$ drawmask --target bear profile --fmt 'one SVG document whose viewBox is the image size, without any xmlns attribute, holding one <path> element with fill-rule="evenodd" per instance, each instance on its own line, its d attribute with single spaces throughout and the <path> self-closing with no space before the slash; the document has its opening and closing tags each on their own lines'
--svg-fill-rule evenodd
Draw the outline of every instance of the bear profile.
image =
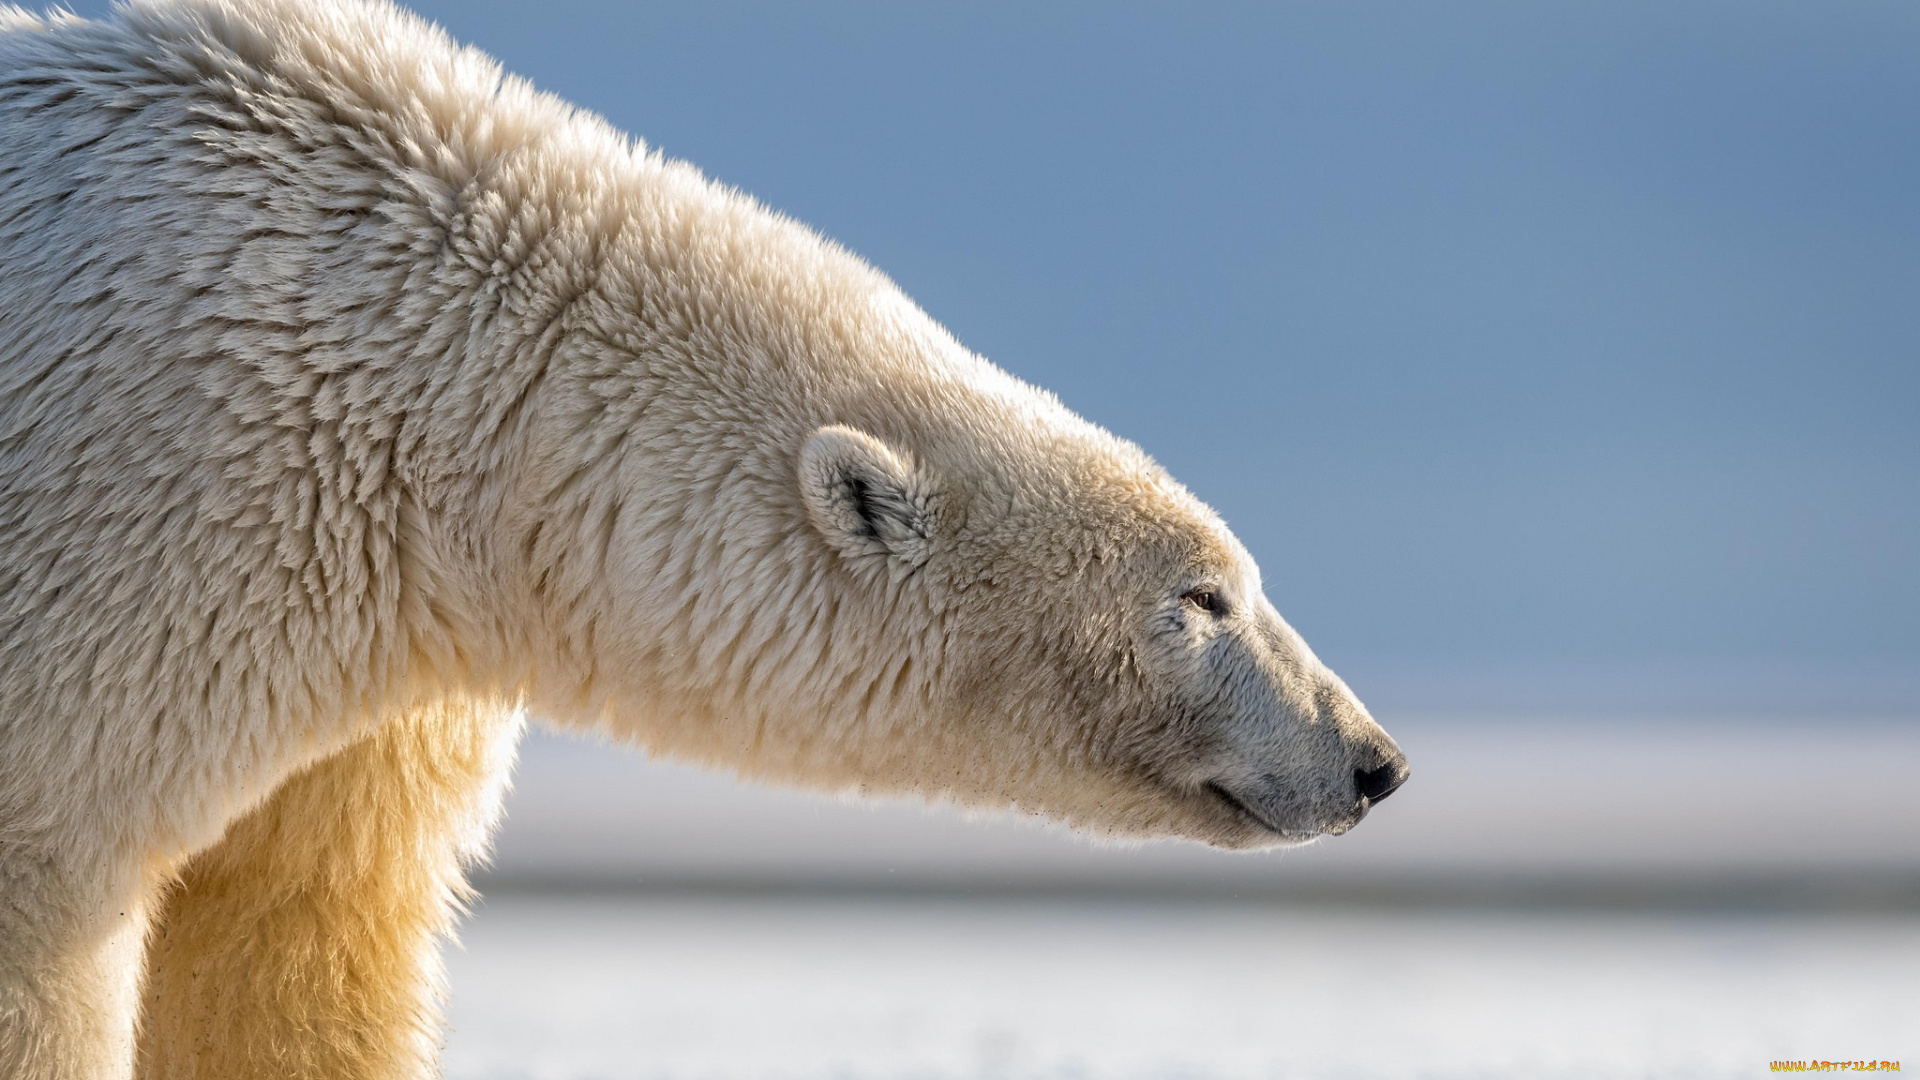
<svg viewBox="0 0 1920 1080">
<path fill-rule="evenodd" d="M 513 78 L 412 15 L 373 0 L 138 0 L 102 22 L 0 6 L 0 1076 L 37 1080 L 257 1076 L 422 1077 L 434 1075 L 440 947 L 493 825 L 525 717 L 776 783 L 1018 808 L 1106 837 L 1180 837 L 1228 848 L 1272 847 L 1345 831 L 1407 778 L 1405 757 L 1263 597 L 1257 568 L 1223 523 L 1142 452 L 964 349 L 872 268 L 829 242 Z"/>
</svg>

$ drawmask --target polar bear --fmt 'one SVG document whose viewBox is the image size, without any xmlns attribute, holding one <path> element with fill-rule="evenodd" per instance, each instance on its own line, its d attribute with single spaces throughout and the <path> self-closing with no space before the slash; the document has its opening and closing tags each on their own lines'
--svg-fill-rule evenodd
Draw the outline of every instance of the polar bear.
<svg viewBox="0 0 1920 1080">
<path fill-rule="evenodd" d="M 1218 518 L 1141 452 L 962 348 L 876 271 L 820 237 L 517 81 L 402 10 L 361 0 L 138 0 L 103 23 L 0 7 L 0 1074 L 11 1078 L 428 1076 L 437 1040 L 438 951 L 495 819 L 524 715 L 774 782 L 1018 808 L 1112 838 L 1179 836 L 1231 849 L 1298 843 L 1347 830 L 1408 776 L 1402 753 L 1263 597 L 1255 564 Z"/>
</svg>

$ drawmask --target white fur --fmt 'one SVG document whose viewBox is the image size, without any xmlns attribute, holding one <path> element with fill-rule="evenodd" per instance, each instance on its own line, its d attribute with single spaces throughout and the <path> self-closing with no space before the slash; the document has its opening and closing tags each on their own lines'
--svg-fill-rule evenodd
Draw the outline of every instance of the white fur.
<svg viewBox="0 0 1920 1080">
<path fill-rule="evenodd" d="M 1232 847 L 1299 841 L 1357 822 L 1356 770 L 1404 771 L 1396 749 L 1264 600 L 1252 561 L 1216 518 L 1140 452 L 969 353 L 858 258 L 517 80 L 402 11 L 349 0 L 148 0 L 99 23 L 0 9 L 0 1074 L 55 1078 L 215 1075 L 415 1075 L 431 1067 L 433 948 L 492 823 L 523 707 L 544 718 L 774 781 L 1025 807 L 1110 836 L 1180 835 Z M 1195 607 L 1196 588 L 1223 599 L 1218 614 Z"/>
</svg>

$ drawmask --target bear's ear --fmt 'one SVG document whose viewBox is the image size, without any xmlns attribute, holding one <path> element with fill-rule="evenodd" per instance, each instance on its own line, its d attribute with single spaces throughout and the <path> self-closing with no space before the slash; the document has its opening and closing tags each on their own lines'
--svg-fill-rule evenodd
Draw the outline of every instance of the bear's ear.
<svg viewBox="0 0 1920 1080">
<path fill-rule="evenodd" d="M 852 428 L 832 424 L 814 432 L 801 453 L 799 469 L 800 489 L 811 521 L 831 546 L 847 557 L 886 555 L 895 561 L 896 576 L 926 563 L 935 524 L 931 484 L 883 442 Z"/>
</svg>

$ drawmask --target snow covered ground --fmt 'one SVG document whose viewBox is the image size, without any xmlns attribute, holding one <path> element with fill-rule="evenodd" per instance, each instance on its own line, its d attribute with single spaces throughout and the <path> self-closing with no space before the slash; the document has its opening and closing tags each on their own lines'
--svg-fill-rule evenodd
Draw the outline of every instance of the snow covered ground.
<svg viewBox="0 0 1920 1080">
<path fill-rule="evenodd" d="M 1920 919 L 1909 915 L 1735 914 L 1325 908 L 1072 900 L 1004 900 L 572 897 L 513 894 L 489 900 L 450 957 L 453 1029 L 444 1061 L 450 1080 L 1197 1080 L 1240 1078 L 1498 1078 L 1502 1080 L 1760 1077 L 1775 1059 L 1896 1060 L 1920 1069 Z"/>
</svg>

